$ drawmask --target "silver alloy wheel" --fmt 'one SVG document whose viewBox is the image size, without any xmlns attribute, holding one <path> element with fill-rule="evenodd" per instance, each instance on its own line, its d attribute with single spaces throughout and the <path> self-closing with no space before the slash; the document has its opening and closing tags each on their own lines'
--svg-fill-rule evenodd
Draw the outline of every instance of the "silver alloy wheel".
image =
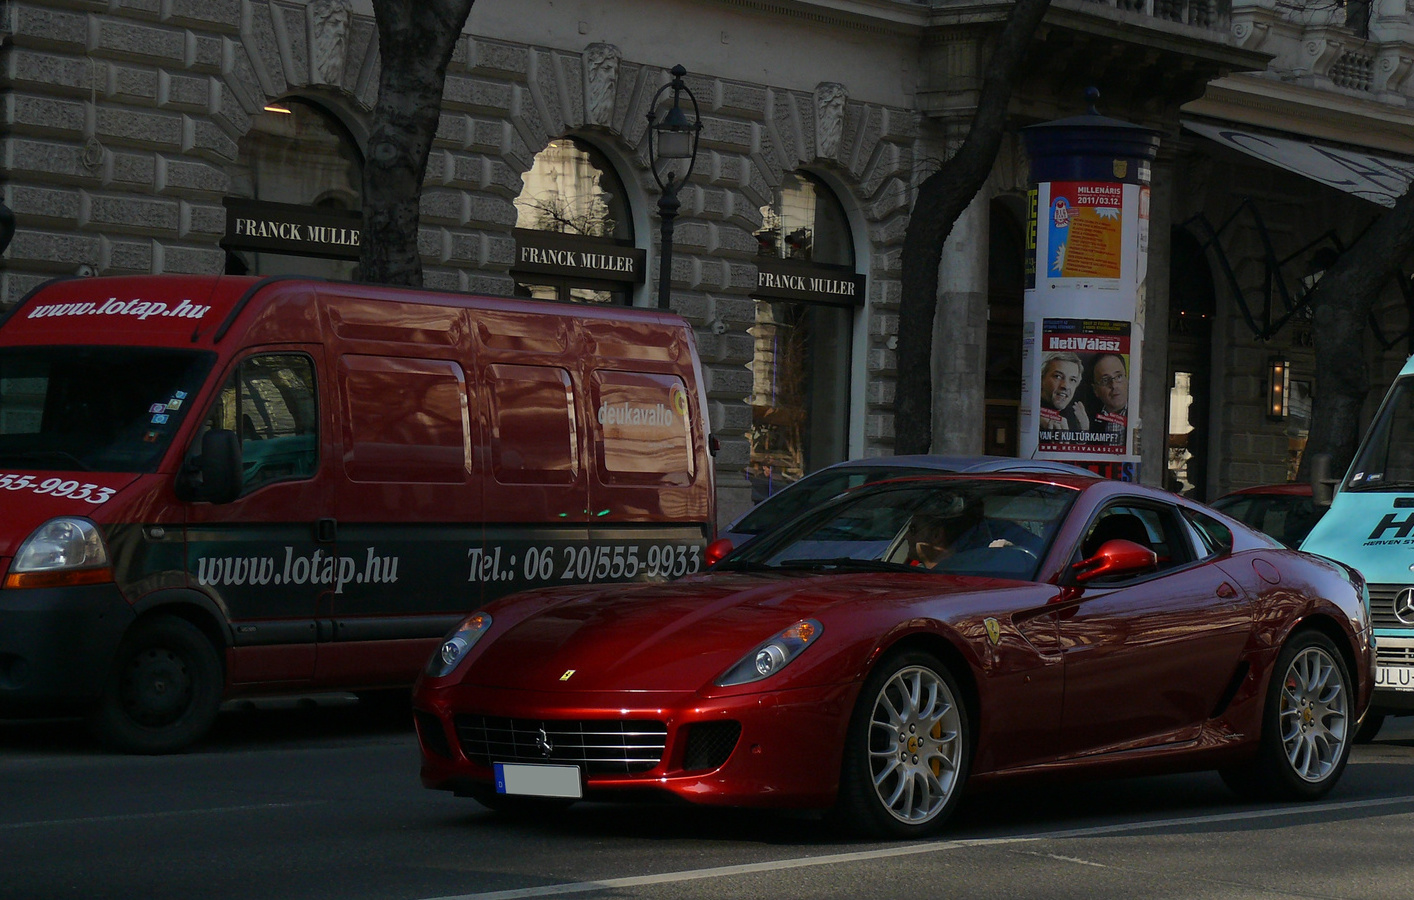
<svg viewBox="0 0 1414 900">
<path fill-rule="evenodd" d="M 934 671 L 917 665 L 900 669 L 884 684 L 873 704 L 868 739 L 870 772 L 876 796 L 886 810 L 898 821 L 913 825 L 929 821 L 943 809 L 956 788 L 962 751 L 961 724 L 957 703 L 949 687 Z"/>
<path fill-rule="evenodd" d="M 1293 659 L 1284 676 L 1279 711 L 1279 730 L 1286 757 L 1296 775 L 1307 782 L 1318 783 L 1328 777 L 1338 764 L 1349 736 L 1348 693 L 1342 670 L 1322 647 L 1312 646 L 1303 650 Z"/>
</svg>

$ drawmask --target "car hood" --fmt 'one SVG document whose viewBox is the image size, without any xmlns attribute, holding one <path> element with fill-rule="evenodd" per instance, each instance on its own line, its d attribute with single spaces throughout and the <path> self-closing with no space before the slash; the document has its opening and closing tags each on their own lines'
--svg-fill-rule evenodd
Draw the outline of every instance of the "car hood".
<svg viewBox="0 0 1414 900">
<path fill-rule="evenodd" d="M 464 674 L 462 683 L 486 687 L 565 691 L 696 691 L 705 687 L 758 646 L 801 619 L 821 619 L 828 638 L 831 620 L 861 605 L 895 610 L 898 622 L 907 619 L 914 604 L 953 595 L 1018 586 L 1016 582 L 904 572 L 807 576 L 726 573 L 705 575 L 666 584 L 633 585 L 520 595 L 503 608 L 491 607 L 493 619 L 505 615 L 510 623 L 504 632 L 494 627 L 489 643 Z"/>
</svg>

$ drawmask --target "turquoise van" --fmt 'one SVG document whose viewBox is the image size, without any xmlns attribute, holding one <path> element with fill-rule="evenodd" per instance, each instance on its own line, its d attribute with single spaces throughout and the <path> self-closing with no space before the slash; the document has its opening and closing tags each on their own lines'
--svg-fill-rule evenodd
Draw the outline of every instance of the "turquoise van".
<svg viewBox="0 0 1414 900">
<path fill-rule="evenodd" d="M 1329 510 L 1306 537 L 1300 549 L 1347 563 L 1360 571 L 1366 578 L 1377 647 L 1377 673 L 1374 699 L 1356 739 L 1369 739 L 1375 734 L 1386 715 L 1414 715 L 1414 357 L 1409 359 L 1385 397 L 1343 480 L 1337 482 Z M 1323 487 L 1329 490 L 1330 481 L 1321 482 L 1319 461 L 1314 460 L 1316 501 L 1320 504 Z"/>
</svg>

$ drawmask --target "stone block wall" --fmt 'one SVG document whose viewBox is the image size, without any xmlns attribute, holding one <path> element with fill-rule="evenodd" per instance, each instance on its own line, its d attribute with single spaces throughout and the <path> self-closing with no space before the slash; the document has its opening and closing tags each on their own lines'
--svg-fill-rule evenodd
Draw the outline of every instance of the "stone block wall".
<svg viewBox="0 0 1414 900">
<path fill-rule="evenodd" d="M 0 306 L 9 306 L 48 277 L 79 274 L 216 273 L 223 269 L 224 207 L 241 138 L 265 104 L 292 95 L 325 105 L 360 139 L 365 133 L 379 78 L 376 28 L 342 0 L 324 0 L 321 8 L 340 7 L 342 28 L 336 35 L 315 17 L 312 3 L 271 0 L 14 0 L 2 4 L 4 101 L 0 156 L 5 201 L 17 213 L 18 233 L 0 265 Z M 885 345 L 898 308 L 899 251 L 909 206 L 919 125 L 916 113 L 848 97 L 849 85 L 827 86 L 839 115 L 821 125 L 819 93 L 757 84 L 721 72 L 689 76 L 703 114 L 702 149 L 677 222 L 672 288 L 674 308 L 698 326 L 713 421 L 723 446 L 717 458 L 723 522 L 750 504 L 745 478 L 752 341 L 755 231 L 784 174 L 803 168 L 825 177 L 864 224 L 864 270 L 868 275 L 866 454 L 883 453 L 891 443 L 893 355 Z M 612 56 L 612 78 L 586 64 L 589 47 L 526 46 L 485 36 L 463 36 L 449 68 L 440 123 L 423 188 L 421 245 L 427 287 L 492 294 L 512 292 L 514 200 L 537 152 L 551 140 L 573 134 L 595 142 L 617 165 L 640 204 L 657 198 L 647 165 L 646 114 L 654 92 L 669 78 L 663 70 L 595 48 L 594 64 Z M 649 284 L 657 281 L 656 228 L 651 228 Z"/>
</svg>

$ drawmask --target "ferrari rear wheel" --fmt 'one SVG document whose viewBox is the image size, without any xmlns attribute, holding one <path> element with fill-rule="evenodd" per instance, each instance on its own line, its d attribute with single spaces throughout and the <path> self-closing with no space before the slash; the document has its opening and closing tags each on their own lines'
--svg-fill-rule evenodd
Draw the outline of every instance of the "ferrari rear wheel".
<svg viewBox="0 0 1414 900">
<path fill-rule="evenodd" d="M 1242 795 L 1285 800 L 1309 800 L 1321 797 L 1335 785 L 1344 769 L 1355 737 L 1352 682 L 1344 661 L 1331 639 L 1316 631 L 1302 631 L 1291 638 L 1279 655 L 1268 691 L 1258 755 L 1251 763 L 1221 772 L 1228 785 Z"/>
<path fill-rule="evenodd" d="M 882 661 L 866 680 L 853 713 L 846 744 L 836 816 L 845 826 L 881 837 L 918 838 L 939 830 L 955 807 L 967 775 L 970 753 L 968 718 L 957 683 L 951 672 L 932 655 L 917 651 L 908 651 Z"/>
</svg>

